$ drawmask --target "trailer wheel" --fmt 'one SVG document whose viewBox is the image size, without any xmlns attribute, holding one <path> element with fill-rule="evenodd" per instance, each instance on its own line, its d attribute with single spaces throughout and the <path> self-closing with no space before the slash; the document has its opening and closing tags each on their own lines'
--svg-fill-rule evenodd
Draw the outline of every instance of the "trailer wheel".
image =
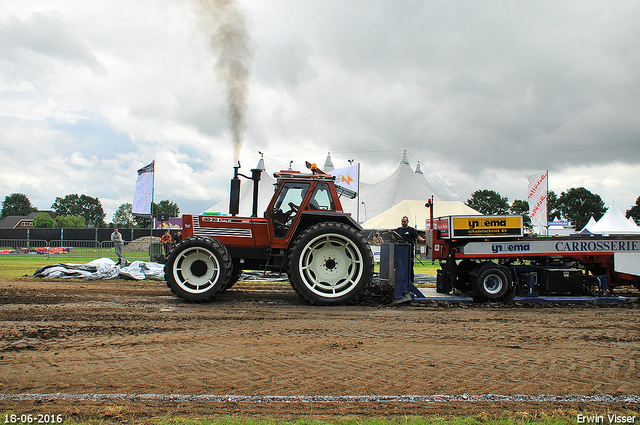
<svg viewBox="0 0 640 425">
<path fill-rule="evenodd" d="M 292 285 L 297 293 L 313 304 L 330 305 L 345 304 L 358 298 L 364 291 L 370 282 L 373 274 L 373 255 L 365 239 L 353 228 L 342 223 L 330 222 L 324 222 L 311 226 L 300 235 L 293 243 L 289 260 L 289 272 Z"/>
<path fill-rule="evenodd" d="M 208 237 L 195 236 L 184 240 L 171 252 L 165 264 L 165 277 L 168 285 L 173 293 L 186 300 L 199 302 L 209 300 L 222 290 L 230 280 L 232 268 L 231 259 L 225 247 L 218 240 Z"/>
<path fill-rule="evenodd" d="M 478 297 L 483 300 L 496 300 L 501 298 L 509 291 L 509 279 L 507 273 L 499 267 L 489 266 L 480 271 L 476 278 L 473 281 L 473 287 L 474 291 Z"/>
</svg>

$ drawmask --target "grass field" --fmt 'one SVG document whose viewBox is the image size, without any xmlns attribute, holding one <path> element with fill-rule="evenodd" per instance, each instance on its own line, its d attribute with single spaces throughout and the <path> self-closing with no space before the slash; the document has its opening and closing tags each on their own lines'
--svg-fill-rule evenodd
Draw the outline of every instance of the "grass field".
<svg viewBox="0 0 640 425">
<path fill-rule="evenodd" d="M 414 272 L 417 274 L 424 274 L 429 275 L 436 276 L 437 271 L 440 267 L 439 263 L 431 264 L 431 261 L 424 260 L 422 264 L 418 262 L 414 263 Z"/>
</svg>

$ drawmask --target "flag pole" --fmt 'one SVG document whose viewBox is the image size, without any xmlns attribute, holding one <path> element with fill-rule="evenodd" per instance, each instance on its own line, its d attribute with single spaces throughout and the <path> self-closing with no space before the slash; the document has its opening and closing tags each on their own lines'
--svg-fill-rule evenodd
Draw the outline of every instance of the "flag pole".
<svg viewBox="0 0 640 425">
<path fill-rule="evenodd" d="M 154 181 L 155 179 L 155 158 L 154 160 L 154 171 L 152 175 L 152 179 L 151 198 L 150 210 L 151 224 L 151 235 L 150 233 L 151 239 L 151 244 L 153 241 L 153 232 L 155 225 L 155 219 L 152 214 L 153 210 L 154 193 L 155 187 Z"/>
<path fill-rule="evenodd" d="M 549 172 L 550 171 L 546 170 L 546 196 L 545 200 L 546 206 L 546 213 L 545 222 L 546 236 L 550 235 L 549 234 L 548 215 L 549 217 L 548 199 L 548 195 L 549 189 L 548 191 L 549 181 Z"/>
<path fill-rule="evenodd" d="M 358 163 L 357 166 L 357 177 L 358 181 L 357 192 L 357 206 L 358 204 L 357 213 L 357 217 L 356 221 L 360 224 L 359 215 L 360 217 L 359 211 L 360 213 L 360 163 Z"/>
</svg>

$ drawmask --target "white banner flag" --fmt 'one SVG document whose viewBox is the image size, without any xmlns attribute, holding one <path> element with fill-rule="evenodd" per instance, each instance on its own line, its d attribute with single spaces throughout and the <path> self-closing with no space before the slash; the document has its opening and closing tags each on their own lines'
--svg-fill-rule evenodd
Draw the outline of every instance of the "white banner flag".
<svg viewBox="0 0 640 425">
<path fill-rule="evenodd" d="M 547 191 L 548 183 L 547 179 L 548 175 L 548 171 L 527 176 L 529 181 L 528 190 L 528 194 L 529 214 L 531 219 L 532 225 L 536 225 L 547 226 Z"/>
<path fill-rule="evenodd" d="M 358 164 L 347 167 L 338 169 L 327 172 L 327 174 L 332 175 L 336 177 L 335 182 L 335 186 L 341 186 L 352 191 L 356 193 L 358 192 L 358 174 L 357 170 Z"/>
<path fill-rule="evenodd" d="M 132 207 L 132 214 L 141 217 L 151 218 L 151 206 L 153 197 L 154 181 L 154 168 L 155 160 L 148 165 L 138 170 L 138 176 L 134 195 L 134 199 Z"/>
</svg>

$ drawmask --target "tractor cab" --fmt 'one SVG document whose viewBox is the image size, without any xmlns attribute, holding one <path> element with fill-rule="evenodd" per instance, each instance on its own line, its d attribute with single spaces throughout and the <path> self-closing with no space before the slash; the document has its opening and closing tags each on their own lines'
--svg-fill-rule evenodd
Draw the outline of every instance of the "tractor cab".
<svg viewBox="0 0 640 425">
<path fill-rule="evenodd" d="M 271 219 L 274 239 L 286 239 L 291 229 L 296 228 L 302 215 L 307 215 L 314 212 L 336 212 L 336 204 L 342 210 L 334 185 L 332 183 L 332 177 L 327 175 L 309 175 L 287 172 L 276 173 L 279 182 L 277 190 L 265 214 L 266 218 Z"/>
</svg>

